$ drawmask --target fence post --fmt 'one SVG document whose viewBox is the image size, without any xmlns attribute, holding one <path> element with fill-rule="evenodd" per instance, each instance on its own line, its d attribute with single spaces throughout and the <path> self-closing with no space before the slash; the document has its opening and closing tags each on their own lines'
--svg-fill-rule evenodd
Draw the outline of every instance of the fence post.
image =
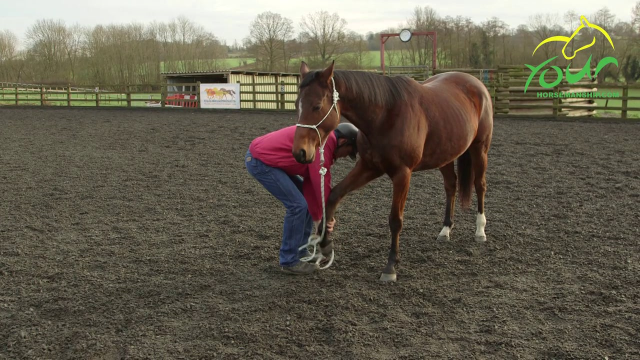
<svg viewBox="0 0 640 360">
<path fill-rule="evenodd" d="M 167 86 L 165 81 L 163 80 L 161 84 L 161 107 L 164 109 L 167 96 Z"/>
<path fill-rule="evenodd" d="M 257 103 L 256 84 L 256 75 L 254 74 L 252 78 L 253 79 L 252 82 L 253 100 L 253 108 L 256 109 L 257 107 Z"/>
<path fill-rule="evenodd" d="M 242 109 L 242 96 L 241 98 L 242 91 L 242 85 L 240 80 L 238 80 L 235 82 L 239 85 L 238 86 L 239 93 L 237 94 L 240 98 L 239 101 L 240 99 L 240 106 Z"/>
<path fill-rule="evenodd" d="M 71 86 L 72 85 L 68 84 L 67 89 L 67 107 L 71 107 Z"/>
<path fill-rule="evenodd" d="M 44 106 L 44 85 L 40 85 L 40 106 Z"/>
<path fill-rule="evenodd" d="M 16 106 L 19 105 L 19 91 L 18 84 L 15 84 L 15 104 Z"/>
<path fill-rule="evenodd" d="M 284 81 L 281 81 L 280 88 L 280 108 L 281 110 L 285 110 L 285 105 L 286 107 L 285 100 L 285 88 Z"/>
<path fill-rule="evenodd" d="M 559 101 L 559 97 L 557 96 L 558 88 L 556 85 L 553 89 L 554 93 L 553 94 L 554 98 L 553 99 L 553 115 L 556 120 L 558 117 L 558 111 Z"/>
<path fill-rule="evenodd" d="M 622 104 L 622 108 L 621 117 L 624 119 L 626 119 L 628 115 L 627 109 L 628 105 L 628 101 L 629 87 L 628 83 L 623 86 L 623 90 L 622 94 L 623 94 Z"/>
<path fill-rule="evenodd" d="M 99 85 L 100 84 L 96 85 L 95 90 L 94 88 L 96 103 L 96 107 L 100 107 L 100 90 Z"/>
<path fill-rule="evenodd" d="M 196 90 L 196 108 L 201 109 L 201 82 L 199 81 L 197 81 Z"/>
<path fill-rule="evenodd" d="M 131 107 L 132 106 L 131 95 L 131 88 L 129 84 L 125 85 L 125 89 L 126 97 L 127 107 Z"/>
</svg>

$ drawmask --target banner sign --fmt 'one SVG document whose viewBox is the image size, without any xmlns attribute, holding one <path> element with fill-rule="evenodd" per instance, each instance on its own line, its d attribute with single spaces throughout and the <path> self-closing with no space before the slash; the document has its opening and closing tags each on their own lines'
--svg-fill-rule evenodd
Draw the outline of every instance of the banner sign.
<svg viewBox="0 0 640 360">
<path fill-rule="evenodd" d="M 200 96 L 201 108 L 232 109 L 240 109 L 240 83 L 220 83 L 218 84 L 200 84 Z"/>
</svg>

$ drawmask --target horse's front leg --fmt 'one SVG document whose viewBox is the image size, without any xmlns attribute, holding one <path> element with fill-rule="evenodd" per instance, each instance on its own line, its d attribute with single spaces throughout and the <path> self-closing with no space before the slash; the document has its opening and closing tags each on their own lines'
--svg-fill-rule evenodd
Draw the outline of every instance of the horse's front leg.
<svg viewBox="0 0 640 360">
<path fill-rule="evenodd" d="M 349 193 L 362 187 L 371 181 L 381 176 L 383 172 L 369 167 L 360 159 L 353 168 L 342 181 L 332 188 L 326 206 L 326 220 L 334 218 L 337 207 L 341 200 Z M 326 222 L 324 236 L 320 244 L 321 251 L 324 256 L 329 256 L 333 248 L 333 243 L 326 228 Z M 321 235 L 322 229 L 318 227 L 317 235 Z"/>
<path fill-rule="evenodd" d="M 381 281 L 396 281 L 397 278 L 395 269 L 395 265 L 399 263 L 400 259 L 399 254 L 399 237 L 403 224 L 403 214 L 410 185 L 410 181 L 412 172 L 407 167 L 397 172 L 392 176 L 393 188 L 393 198 L 391 212 L 389 218 L 389 224 L 391 232 L 391 246 L 387 265 L 384 269 L 380 278 Z"/>
</svg>

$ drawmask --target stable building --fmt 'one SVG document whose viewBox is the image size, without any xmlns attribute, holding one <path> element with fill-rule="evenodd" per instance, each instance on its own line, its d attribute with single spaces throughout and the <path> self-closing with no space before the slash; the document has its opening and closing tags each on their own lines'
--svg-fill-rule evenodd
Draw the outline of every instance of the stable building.
<svg viewBox="0 0 640 360">
<path fill-rule="evenodd" d="M 222 70 L 218 71 L 194 72 L 165 72 L 161 74 L 168 87 L 168 96 L 189 93 L 195 94 L 198 90 L 198 84 L 239 84 L 241 108 L 270 109 L 284 109 L 291 110 L 295 109 L 294 103 L 296 99 L 300 74 L 294 73 L 271 72 L 236 70 Z"/>
</svg>

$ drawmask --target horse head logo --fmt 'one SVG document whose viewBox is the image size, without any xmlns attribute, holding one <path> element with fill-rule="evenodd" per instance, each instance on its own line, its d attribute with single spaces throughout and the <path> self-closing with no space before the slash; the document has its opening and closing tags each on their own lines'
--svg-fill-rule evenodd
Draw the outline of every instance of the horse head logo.
<svg viewBox="0 0 640 360">
<path fill-rule="evenodd" d="M 576 50 L 572 56 L 567 56 L 565 51 L 570 42 L 579 32 L 582 28 L 589 27 L 595 29 L 599 31 L 607 38 L 611 45 L 613 49 L 615 49 L 612 41 L 610 37 L 606 31 L 597 25 L 589 23 L 585 16 L 581 14 L 580 19 L 580 25 L 573 33 L 571 37 L 561 36 L 556 36 L 550 37 L 544 40 L 538 44 L 534 51 L 532 55 L 535 54 L 536 50 L 541 46 L 546 43 L 557 41 L 562 42 L 566 42 L 562 50 L 562 53 L 566 60 L 570 60 L 574 58 L 579 51 L 586 49 L 594 45 L 596 40 L 595 36 L 590 44 L 585 45 Z"/>
</svg>

